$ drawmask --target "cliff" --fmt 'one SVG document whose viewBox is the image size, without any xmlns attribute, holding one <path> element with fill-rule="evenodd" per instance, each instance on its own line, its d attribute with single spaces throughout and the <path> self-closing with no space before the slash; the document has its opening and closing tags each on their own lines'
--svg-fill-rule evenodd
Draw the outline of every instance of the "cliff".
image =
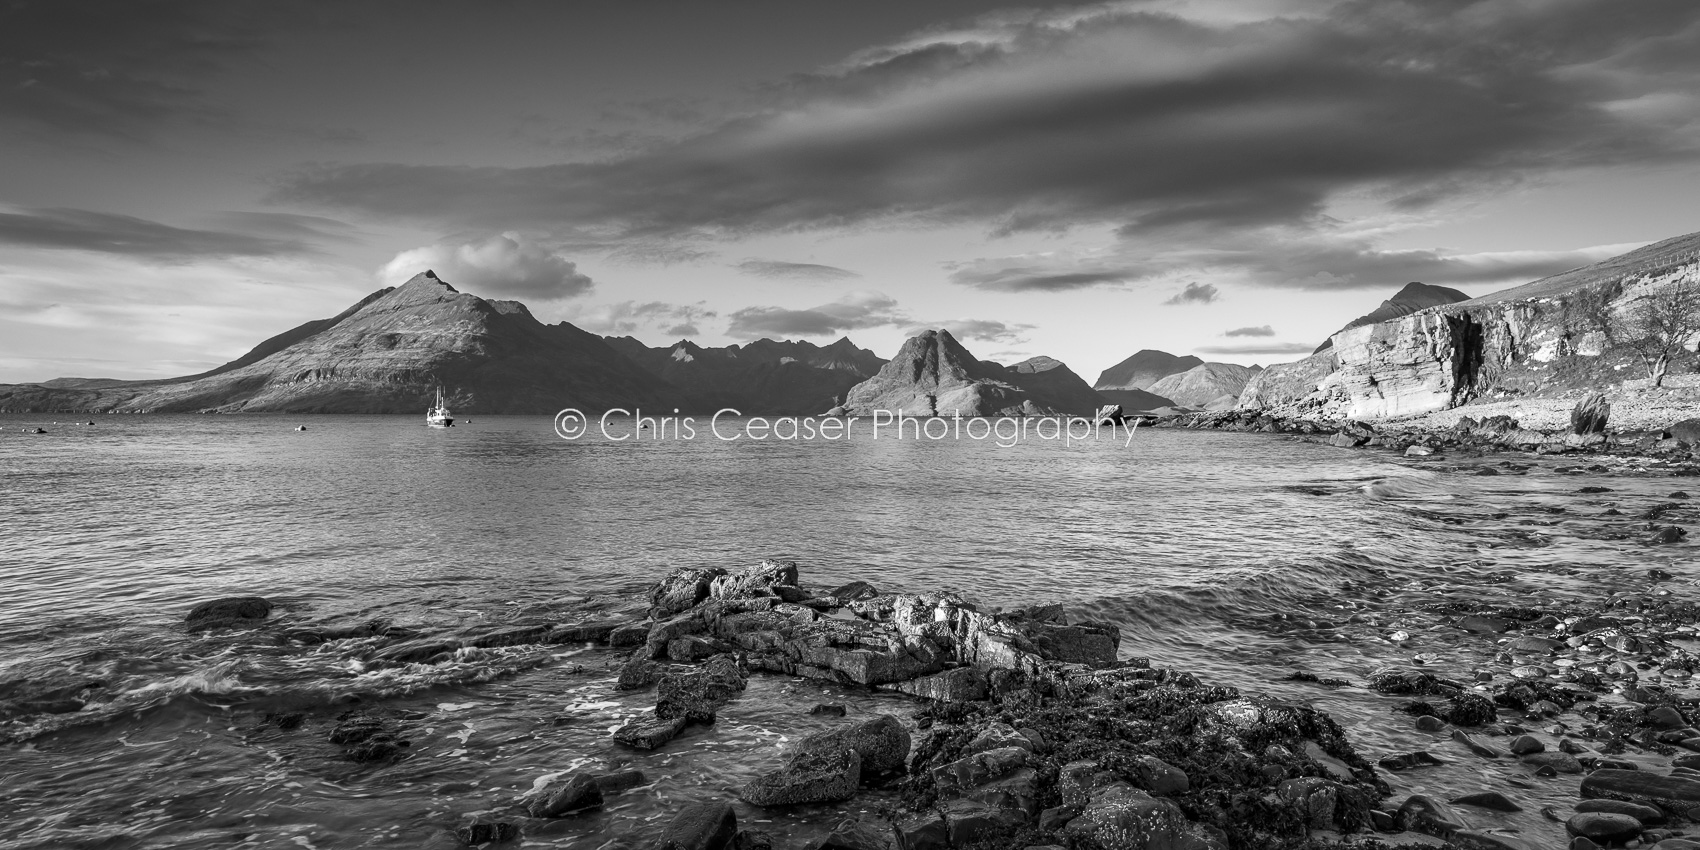
<svg viewBox="0 0 1700 850">
<path fill-rule="evenodd" d="M 1458 290 L 1445 287 L 1428 285 L 1418 282 L 1410 282 L 1392 297 L 1381 304 L 1373 311 L 1348 323 L 1340 332 L 1367 325 L 1380 323 L 1414 313 L 1427 308 L 1469 300 L 1469 296 Z M 1325 351 L 1333 345 L 1333 336 L 1319 344 L 1315 352 Z"/>
<path fill-rule="evenodd" d="M 1100 402 L 1079 406 L 1086 400 L 1078 391 L 1085 383 L 1059 362 L 1048 358 L 1034 358 L 1013 369 L 977 359 L 946 330 L 928 330 L 908 339 L 898 353 L 876 375 L 852 388 L 842 408 L 847 414 L 868 415 L 875 411 L 900 412 L 917 416 L 976 416 L 1047 415 L 1060 412 L 1076 412 L 1089 416 Z"/>
<path fill-rule="evenodd" d="M 38 384 L 0 387 L 0 411 L 26 411 L 422 413 L 441 383 L 455 412 L 549 414 L 567 406 L 595 412 L 612 407 L 670 409 L 684 401 L 674 388 L 622 357 L 598 337 L 566 323 L 543 325 L 520 302 L 491 301 L 458 291 L 428 271 L 391 290 L 380 290 L 333 318 L 304 324 L 262 343 L 243 357 L 202 374 L 169 380 L 55 388 Z"/>
<path fill-rule="evenodd" d="M 606 338 L 612 347 L 686 396 L 692 411 L 710 412 L 730 407 L 748 415 L 814 415 L 839 403 L 852 387 L 877 373 L 886 361 L 845 338 L 823 347 L 806 342 L 763 339 L 743 345 L 708 349 L 684 339 L 670 347 L 650 347 L 630 337 Z"/>
<path fill-rule="evenodd" d="M 1604 289 L 1614 294 L 1610 309 L 1621 314 L 1650 292 L 1676 285 L 1700 285 L 1700 234 L 1691 234 L 1651 245 L 1609 260 L 1475 299 L 1432 307 L 1386 321 L 1346 329 L 1331 337 L 1332 347 L 1297 363 L 1271 367 L 1249 383 L 1238 406 L 1288 415 L 1382 419 L 1430 413 L 1466 404 L 1483 396 L 1509 371 L 1552 360 L 1565 352 L 1598 353 L 1599 334 L 1582 333 L 1567 317 L 1567 307 L 1580 292 Z"/>
</svg>

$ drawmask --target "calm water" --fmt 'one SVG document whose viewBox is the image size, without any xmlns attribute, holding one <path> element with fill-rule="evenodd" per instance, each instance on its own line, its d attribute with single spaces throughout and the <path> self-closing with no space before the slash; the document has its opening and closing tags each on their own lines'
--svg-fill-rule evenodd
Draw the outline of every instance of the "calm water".
<svg viewBox="0 0 1700 850">
<path fill-rule="evenodd" d="M 719 796 L 780 761 L 777 743 L 821 725 L 805 713 L 817 701 L 849 702 L 853 711 L 913 710 L 897 698 L 760 676 L 714 727 L 694 730 L 657 754 L 619 750 L 606 732 L 651 704 L 652 695 L 614 693 L 608 653 L 564 646 L 469 651 L 447 664 L 371 670 L 362 660 L 373 640 L 280 646 L 275 629 L 308 624 L 348 625 L 379 617 L 427 632 L 632 612 L 656 575 L 683 565 L 737 566 L 770 556 L 797 560 L 814 587 L 865 578 L 885 590 L 956 589 L 995 606 L 1058 600 L 1124 628 L 1123 652 L 1252 689 L 1315 702 L 1343 721 L 1367 756 L 1434 745 L 1374 694 L 1277 682 L 1296 667 L 1359 681 L 1372 668 L 1421 656 L 1441 672 L 1462 676 L 1494 648 L 1433 625 L 1436 603 L 1541 604 L 1645 589 L 1648 567 L 1669 569 L 1685 594 L 1697 576 L 1689 545 L 1650 550 L 1607 535 L 1604 509 L 1643 510 L 1683 483 L 1653 474 L 1580 474 L 1551 459 L 1498 477 L 1268 436 L 1151 430 L 1089 442 L 875 439 L 865 426 L 843 441 L 561 440 L 543 417 L 483 417 L 449 430 L 426 429 L 415 416 L 97 416 L 91 426 L 15 414 L 0 421 L 0 702 L 52 685 L 101 682 L 82 712 L 0 719 L 1 844 L 10 847 L 451 847 L 458 817 L 505 807 L 542 777 L 580 766 L 641 768 L 655 781 L 595 815 L 541 826 L 526 839 L 561 847 L 642 847 L 678 800 Z M 324 736 L 351 698 L 408 713 L 413 756 L 380 769 L 344 762 Z M 180 623 L 195 602 L 230 594 L 266 596 L 279 604 L 273 631 L 189 637 Z M 1400 792 L 1492 785 L 1507 765 L 1469 766 L 1392 778 Z M 783 816 L 742 810 L 777 834 L 813 835 L 844 811 L 812 806 Z M 1535 807 L 1495 823 L 1544 835 Z M 308 711 L 301 729 L 280 731 L 265 714 Z M 1598 479 L 1614 492 L 1580 498 L 1575 490 Z"/>
</svg>

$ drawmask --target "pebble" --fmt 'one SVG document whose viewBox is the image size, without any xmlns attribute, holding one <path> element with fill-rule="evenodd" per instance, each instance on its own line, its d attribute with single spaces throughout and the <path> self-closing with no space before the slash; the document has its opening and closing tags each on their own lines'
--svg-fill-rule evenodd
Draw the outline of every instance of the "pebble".
<svg viewBox="0 0 1700 850">
<path fill-rule="evenodd" d="M 1509 744 L 1508 748 L 1513 754 L 1522 755 L 1541 752 L 1545 751 L 1545 745 L 1538 739 L 1530 735 L 1522 735 L 1513 739 Z"/>
</svg>

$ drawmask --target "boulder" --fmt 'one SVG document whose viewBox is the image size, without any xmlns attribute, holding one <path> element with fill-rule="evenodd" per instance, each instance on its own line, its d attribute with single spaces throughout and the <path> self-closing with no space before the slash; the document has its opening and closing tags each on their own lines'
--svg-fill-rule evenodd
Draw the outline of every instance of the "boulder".
<svg viewBox="0 0 1700 850">
<path fill-rule="evenodd" d="M 837 748 L 823 750 L 801 749 L 777 770 L 757 778 L 746 785 L 739 795 L 746 802 L 763 807 L 844 801 L 855 795 L 861 777 L 862 757 L 853 749 Z"/>
<path fill-rule="evenodd" d="M 656 717 L 664 719 L 681 718 L 696 722 L 711 723 L 719 709 L 745 690 L 746 680 L 736 661 L 727 655 L 720 655 L 693 671 L 664 674 L 657 685 Z"/>
<path fill-rule="evenodd" d="M 1603 394 L 1594 393 L 1579 401 L 1572 411 L 1570 416 L 1571 434 L 1578 435 L 1603 434 L 1612 408 Z"/>
<path fill-rule="evenodd" d="M 471 816 L 457 827 L 456 836 L 464 843 L 470 846 L 516 841 L 521 835 L 521 830 L 518 824 L 484 815 Z"/>
<path fill-rule="evenodd" d="M 254 627 L 266 619 L 274 607 L 270 601 L 261 597 L 227 597 L 199 603 L 190 610 L 185 618 L 186 630 L 192 633 L 210 629 Z"/>
<path fill-rule="evenodd" d="M 1588 774 L 1581 782 L 1581 794 L 1582 798 L 1616 800 L 1646 805 L 1677 812 L 1686 812 L 1700 805 L 1700 779 L 1680 776 L 1662 776 L 1645 771 L 1607 768 Z"/>
<path fill-rule="evenodd" d="M 960 667 L 939 673 L 890 684 L 883 687 L 900 692 L 927 699 L 951 702 L 985 700 L 989 695 L 989 683 L 985 673 L 976 667 Z"/>
<path fill-rule="evenodd" d="M 546 787 L 526 806 L 529 816 L 540 818 L 556 818 L 573 813 L 599 807 L 603 804 L 603 791 L 597 780 L 588 774 L 576 772 L 567 775 Z"/>
<path fill-rule="evenodd" d="M 653 617 L 665 617 L 690 609 L 708 598 L 713 580 L 725 574 L 725 570 L 716 568 L 686 568 L 677 571 L 659 581 L 651 590 L 649 598 Z"/>
<path fill-rule="evenodd" d="M 1671 438 L 1691 446 L 1700 445 L 1700 418 L 1690 418 L 1678 422 L 1665 429 Z"/>
<path fill-rule="evenodd" d="M 1621 814 L 1601 812 L 1577 813 L 1566 821 L 1566 831 L 1573 836 L 1582 836 L 1604 845 L 1612 845 L 1638 838 L 1643 830 L 1643 824 L 1633 817 Z"/>
<path fill-rule="evenodd" d="M 1124 783 L 1114 783 L 1094 793 L 1080 815 L 1069 822 L 1063 832 L 1074 840 L 1095 842 L 1098 846 L 1144 850 L 1210 850 L 1223 847 L 1218 840 L 1193 827 L 1173 803 L 1155 798 Z"/>
<path fill-rule="evenodd" d="M 875 775 L 903 772 L 911 746 L 910 733 L 894 715 L 882 714 L 867 720 L 847 723 L 809 736 L 801 740 L 796 747 L 796 753 L 823 752 L 846 749 L 856 752 L 860 757 L 859 768 L 864 774 Z"/>
<path fill-rule="evenodd" d="M 1424 795 L 1411 795 L 1400 807 L 1395 819 L 1404 828 L 1445 839 L 1460 830 L 1469 828 L 1469 824 L 1448 804 Z"/>
<path fill-rule="evenodd" d="M 660 850 L 729 850 L 738 831 L 735 812 L 731 804 L 721 801 L 701 801 L 687 804 L 679 809 L 662 833 L 658 843 Z"/>
<path fill-rule="evenodd" d="M 640 750 L 653 750 L 671 740 L 684 730 L 687 723 L 685 717 L 663 718 L 645 716 L 631 721 L 616 729 L 613 734 L 614 739 L 620 743 Z"/>
<path fill-rule="evenodd" d="M 735 599 L 774 595 L 771 589 L 776 586 L 797 587 L 799 579 L 797 565 L 790 561 L 765 560 L 756 565 L 736 570 L 714 578 L 710 583 L 709 597 L 717 599 Z"/>
</svg>

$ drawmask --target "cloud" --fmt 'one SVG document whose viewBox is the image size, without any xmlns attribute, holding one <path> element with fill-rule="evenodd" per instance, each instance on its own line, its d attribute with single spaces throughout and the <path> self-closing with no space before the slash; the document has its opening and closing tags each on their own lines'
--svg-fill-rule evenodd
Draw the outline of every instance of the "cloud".
<svg viewBox="0 0 1700 850">
<path fill-rule="evenodd" d="M 767 335 L 790 336 L 832 336 L 846 331 L 909 322 L 908 317 L 899 309 L 895 299 L 877 291 L 859 291 L 850 293 L 834 302 L 807 309 L 791 309 L 769 306 L 748 307 L 731 313 L 727 334 L 734 337 L 751 338 Z"/>
<path fill-rule="evenodd" d="M 733 266 L 743 272 L 754 276 L 775 279 L 787 279 L 817 281 L 832 281 L 862 277 L 859 273 L 834 266 L 761 259 L 747 259 Z"/>
<path fill-rule="evenodd" d="M 576 264 L 534 243 L 523 242 L 517 234 L 507 233 L 472 242 L 427 246 L 400 252 L 377 275 L 391 285 L 398 284 L 428 269 L 434 270 L 440 278 L 463 289 L 476 290 L 477 294 L 546 300 L 570 298 L 587 293 L 593 286 L 592 280 L 577 270 Z"/>
<path fill-rule="evenodd" d="M 676 304 L 658 301 L 644 302 L 630 300 L 616 303 L 582 307 L 569 313 L 569 321 L 582 328 L 597 333 L 612 335 L 629 335 L 644 327 L 658 329 L 671 337 L 690 337 L 700 335 L 699 321 L 717 316 L 717 312 L 707 309 L 703 301 L 692 304 Z"/>
<path fill-rule="evenodd" d="M 1133 276 L 1126 269 L 1073 267 L 1066 261 L 1053 266 L 1058 260 L 1047 258 L 1036 262 L 1023 258 L 978 260 L 954 265 L 949 277 L 953 283 L 987 291 L 1004 292 L 1059 292 L 1125 283 Z"/>
<path fill-rule="evenodd" d="M 1179 305 L 1195 303 L 1200 304 L 1212 303 L 1218 299 L 1219 294 L 1217 288 L 1212 284 L 1188 283 L 1182 291 L 1162 303 L 1169 305 Z"/>
<path fill-rule="evenodd" d="M 1271 342 L 1237 345 L 1223 345 L 1203 346 L 1193 349 L 1197 353 L 1217 355 L 1286 355 L 1293 354 L 1310 355 L 1314 350 L 1316 345 L 1308 343 L 1279 343 Z"/>
<path fill-rule="evenodd" d="M 39 209 L 25 208 L 10 212 L 0 211 L 0 245 L 67 250 L 86 251 L 163 261 L 177 261 L 200 257 L 267 257 L 306 253 L 311 249 L 300 238 L 251 235 L 237 232 L 180 228 L 132 216 L 67 208 Z"/>
<path fill-rule="evenodd" d="M 962 279 L 965 284 L 1000 291 L 1061 291 L 1157 274 L 1194 251 L 1211 260 L 1224 234 L 1284 228 L 1339 252 L 1346 271 L 1324 264 L 1314 272 L 1349 280 L 1353 263 L 1380 243 L 1339 232 L 1327 214 L 1338 200 L 1373 204 L 1390 213 L 1418 214 L 1450 200 L 1478 197 L 1574 170 L 1690 160 L 1700 153 L 1691 93 L 1700 85 L 1700 7 L 1687 0 L 1648 0 L 1626 13 L 1621 4 L 1598 2 L 1527 3 L 1502 0 L 1450 4 L 1443 15 L 1418 0 L 1347 0 L 1316 14 L 1221 15 L 1212 4 L 1110 4 L 1051 12 L 999 13 L 867 50 L 837 66 L 774 85 L 767 104 L 714 129 L 604 160 L 517 168 L 372 162 L 313 166 L 279 178 L 275 199 L 477 228 L 537 227 L 601 233 L 613 239 L 685 240 L 880 225 L 980 224 L 998 232 L 1106 225 L 1117 228 L 1129 278 L 1113 278 L 1109 269 Z M 1240 257 L 1247 273 L 1291 280 L 1284 271 Z"/>
<path fill-rule="evenodd" d="M 922 330 L 940 327 L 950 331 L 952 335 L 961 340 L 976 339 L 1010 345 L 1026 342 L 1025 332 L 1032 330 L 1037 326 L 1030 324 L 1007 324 L 1001 321 L 976 319 L 959 319 L 932 323 L 911 330 L 907 333 L 912 336 Z"/>
<path fill-rule="evenodd" d="M 1223 333 L 1223 337 L 1271 337 L 1275 335 L 1275 331 L 1269 325 L 1237 328 L 1229 330 Z"/>
</svg>

